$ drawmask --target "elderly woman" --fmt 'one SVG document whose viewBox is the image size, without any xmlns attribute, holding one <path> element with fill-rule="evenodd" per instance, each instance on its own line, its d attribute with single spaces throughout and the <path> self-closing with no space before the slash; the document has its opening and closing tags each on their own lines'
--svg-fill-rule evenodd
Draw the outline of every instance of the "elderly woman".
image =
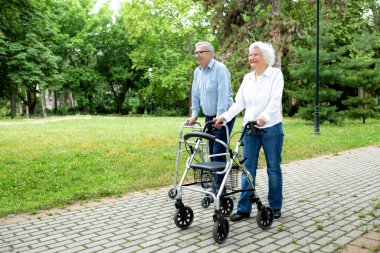
<svg viewBox="0 0 380 253">
<path fill-rule="evenodd" d="M 246 132 L 243 139 L 244 147 L 243 154 L 247 159 L 244 164 L 255 180 L 260 149 L 263 148 L 266 160 L 269 185 L 268 201 L 274 212 L 274 219 L 280 218 L 283 198 L 282 191 L 283 178 L 281 168 L 281 156 L 284 137 L 282 125 L 282 106 L 281 102 L 283 91 L 284 83 L 282 71 L 278 68 L 270 67 L 274 64 L 275 58 L 275 53 L 273 47 L 269 44 L 261 42 L 256 42 L 250 45 L 248 58 L 252 71 L 245 75 L 235 99 L 236 101 L 229 110 L 216 118 L 215 127 L 220 127 L 224 121 L 228 122 L 240 112 L 245 109 L 245 113 L 243 123 L 243 127 L 247 122 L 257 120 L 258 133 Z M 238 221 L 244 218 L 248 218 L 252 210 L 252 204 L 249 200 L 249 196 L 253 192 L 247 191 L 241 194 L 238 204 L 237 212 L 231 216 L 231 221 Z M 246 190 L 250 188 L 244 172 L 242 178 L 242 189 Z"/>
</svg>

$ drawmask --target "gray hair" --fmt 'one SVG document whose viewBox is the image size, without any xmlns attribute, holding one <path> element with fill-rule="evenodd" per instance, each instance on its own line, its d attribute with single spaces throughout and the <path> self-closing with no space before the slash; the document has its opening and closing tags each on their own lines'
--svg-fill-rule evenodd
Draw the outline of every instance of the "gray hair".
<svg viewBox="0 0 380 253">
<path fill-rule="evenodd" d="M 271 44 L 259 41 L 251 44 L 249 48 L 249 53 L 251 53 L 252 52 L 254 48 L 258 48 L 261 52 L 264 58 L 265 62 L 268 66 L 270 66 L 274 65 L 275 61 L 275 51 Z"/>
<path fill-rule="evenodd" d="M 214 53 L 214 49 L 213 47 L 209 42 L 205 41 L 201 41 L 197 43 L 196 42 L 195 47 L 197 47 L 201 45 L 206 45 L 208 50 L 213 53 Z"/>
</svg>

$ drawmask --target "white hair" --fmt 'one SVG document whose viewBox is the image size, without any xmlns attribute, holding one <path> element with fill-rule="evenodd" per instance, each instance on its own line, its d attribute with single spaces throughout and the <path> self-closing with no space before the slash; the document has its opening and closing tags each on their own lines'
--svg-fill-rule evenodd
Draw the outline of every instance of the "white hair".
<svg viewBox="0 0 380 253">
<path fill-rule="evenodd" d="M 208 50 L 211 52 L 214 52 L 214 48 L 213 47 L 209 42 L 205 41 L 201 41 L 197 43 L 196 42 L 195 47 L 197 47 L 201 45 L 206 45 Z"/>
<path fill-rule="evenodd" d="M 261 52 L 264 58 L 265 62 L 268 66 L 270 66 L 274 65 L 275 61 L 275 51 L 271 44 L 259 41 L 251 44 L 249 48 L 249 53 L 251 53 L 252 52 L 254 48 L 258 48 Z"/>
</svg>

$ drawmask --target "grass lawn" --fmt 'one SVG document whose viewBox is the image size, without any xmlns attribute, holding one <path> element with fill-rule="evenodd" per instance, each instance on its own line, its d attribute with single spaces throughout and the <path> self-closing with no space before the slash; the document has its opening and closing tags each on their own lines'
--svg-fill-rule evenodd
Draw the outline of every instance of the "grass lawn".
<svg viewBox="0 0 380 253">
<path fill-rule="evenodd" d="M 173 184 L 178 141 L 179 127 L 187 119 L 183 117 L 136 117 L 74 116 L 76 117 L 38 119 L 0 120 L 0 217 L 22 213 L 35 213 L 39 210 L 65 206 L 79 200 L 90 200 L 113 195 L 117 196 L 128 192 L 165 186 L 169 187 Z M 371 145 L 380 145 L 380 120 L 370 120 L 364 125 L 360 122 L 348 121 L 342 126 L 325 124 L 320 127 L 321 135 L 313 135 L 314 126 L 298 119 L 285 118 L 284 123 L 285 140 L 283 152 L 283 163 L 304 159 L 326 154 L 334 154 L 340 151 Z M 242 119 L 238 117 L 233 132 L 240 131 Z M 265 166 L 262 154 L 259 162 L 261 167 Z"/>
</svg>

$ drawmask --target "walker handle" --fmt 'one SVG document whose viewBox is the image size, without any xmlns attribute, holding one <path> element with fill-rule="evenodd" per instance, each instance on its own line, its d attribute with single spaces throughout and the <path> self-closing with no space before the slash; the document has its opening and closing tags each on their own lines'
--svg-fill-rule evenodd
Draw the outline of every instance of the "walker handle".
<svg viewBox="0 0 380 253">
<path fill-rule="evenodd" d="M 247 125 L 245 125 L 240 138 L 239 141 L 242 141 L 243 138 L 246 130 L 247 130 L 248 126 L 251 130 L 252 129 L 256 128 L 257 121 L 250 121 L 245 124 Z"/>
<path fill-rule="evenodd" d="M 203 138 L 214 142 L 216 138 L 215 136 L 207 133 L 201 132 L 189 132 L 184 135 L 184 140 L 188 140 L 190 138 Z"/>
<path fill-rule="evenodd" d="M 215 130 L 214 125 L 215 121 L 213 120 L 206 122 L 204 128 L 203 127 L 203 132 L 208 133 L 214 132 L 212 131 Z"/>
</svg>

